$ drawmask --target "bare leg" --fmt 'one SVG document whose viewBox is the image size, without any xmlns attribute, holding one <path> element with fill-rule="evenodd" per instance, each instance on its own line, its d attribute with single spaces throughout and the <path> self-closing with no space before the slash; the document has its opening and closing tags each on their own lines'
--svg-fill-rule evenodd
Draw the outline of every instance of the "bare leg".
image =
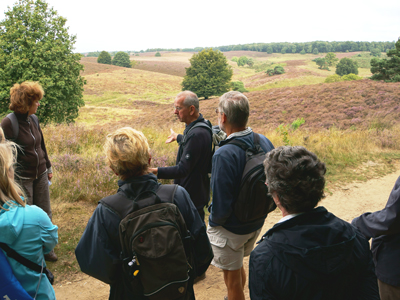
<svg viewBox="0 0 400 300">
<path fill-rule="evenodd" d="M 224 280 L 227 287 L 228 293 L 228 300 L 245 300 L 244 293 L 244 285 L 246 281 L 245 274 L 243 266 L 241 267 L 243 268 L 236 270 L 231 271 L 229 270 L 223 270 L 224 276 Z"/>
</svg>

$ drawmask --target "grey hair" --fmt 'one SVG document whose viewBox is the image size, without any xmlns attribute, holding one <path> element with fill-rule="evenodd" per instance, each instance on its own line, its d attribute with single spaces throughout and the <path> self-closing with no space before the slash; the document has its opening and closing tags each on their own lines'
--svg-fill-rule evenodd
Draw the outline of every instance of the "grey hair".
<svg viewBox="0 0 400 300">
<path fill-rule="evenodd" d="M 249 101 L 247 97 L 241 93 L 237 91 L 230 91 L 221 96 L 219 102 L 219 108 L 220 112 L 225 114 L 229 123 L 235 126 L 240 127 L 244 127 L 247 125 L 249 114 Z"/>
<path fill-rule="evenodd" d="M 190 91 L 183 91 L 176 96 L 176 98 L 179 98 L 183 96 L 185 97 L 183 104 L 187 107 L 194 106 L 197 112 L 199 111 L 199 100 L 196 94 Z"/>
</svg>

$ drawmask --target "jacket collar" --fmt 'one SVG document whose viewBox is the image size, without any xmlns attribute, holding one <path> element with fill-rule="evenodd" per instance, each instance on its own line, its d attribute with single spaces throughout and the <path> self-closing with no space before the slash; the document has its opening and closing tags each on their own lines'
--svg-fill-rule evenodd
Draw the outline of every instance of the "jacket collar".
<svg viewBox="0 0 400 300">
<path fill-rule="evenodd" d="M 192 128 L 196 123 L 200 122 L 204 122 L 204 118 L 202 114 L 200 113 L 198 118 L 194 121 L 188 125 L 186 125 L 186 127 L 184 131 L 184 134 L 190 130 L 190 128 Z"/>
</svg>

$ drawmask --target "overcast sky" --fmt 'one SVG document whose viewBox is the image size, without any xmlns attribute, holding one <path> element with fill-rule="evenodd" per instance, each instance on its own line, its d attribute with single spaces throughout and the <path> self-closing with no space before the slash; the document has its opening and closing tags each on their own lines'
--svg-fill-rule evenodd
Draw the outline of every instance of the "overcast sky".
<svg viewBox="0 0 400 300">
<path fill-rule="evenodd" d="M 144 50 L 151 48 L 180 48 L 209 47 L 235 44 L 281 42 L 303 42 L 320 40 L 327 41 L 396 41 L 400 35 L 400 0 L 373 1 L 369 0 L 339 0 L 335 1 L 299 0 L 274 1 L 264 0 L 230 1 L 214 0 L 138 0 L 134 1 L 122 0 L 103 1 L 83 0 L 48 0 L 47 2 L 57 10 L 58 14 L 66 18 L 70 33 L 77 36 L 74 52 Z M 0 0 L 0 20 L 4 19 L 7 6 L 13 6 L 16 0 Z"/>
</svg>

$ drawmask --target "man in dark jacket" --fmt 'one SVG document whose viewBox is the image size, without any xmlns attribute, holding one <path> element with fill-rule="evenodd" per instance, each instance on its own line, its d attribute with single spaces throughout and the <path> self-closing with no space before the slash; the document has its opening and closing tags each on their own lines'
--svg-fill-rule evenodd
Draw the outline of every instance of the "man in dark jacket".
<svg viewBox="0 0 400 300">
<path fill-rule="evenodd" d="M 119 225 L 121 221 L 131 210 L 127 209 L 125 215 L 121 215 L 115 206 L 132 207 L 132 199 L 144 191 L 157 191 L 160 185 L 155 176 L 148 171 L 150 160 L 149 147 L 146 139 L 142 133 L 131 128 L 125 127 L 108 136 L 105 145 L 107 163 L 119 178 L 118 185 L 118 195 L 123 197 L 110 206 L 108 202 L 101 200 L 88 223 L 75 251 L 78 262 L 83 272 L 100 280 L 110 285 L 110 294 L 109 299 L 122 300 L 143 300 L 147 298 L 142 295 L 138 296 L 129 284 L 129 276 L 123 271 L 120 259 L 121 247 L 119 235 Z M 173 202 L 178 208 L 182 215 L 193 241 L 194 273 L 191 271 L 186 294 L 183 300 L 194 300 L 193 279 L 207 270 L 213 256 L 210 244 L 206 234 L 205 226 L 185 189 L 178 186 L 174 195 Z"/>
<path fill-rule="evenodd" d="M 154 173 L 160 179 L 175 179 L 174 183 L 180 185 L 186 189 L 189 194 L 201 217 L 204 221 L 204 207 L 207 206 L 210 198 L 210 181 L 209 174 L 211 170 L 212 148 L 211 124 L 199 113 L 199 100 L 195 93 L 189 91 L 185 91 L 178 94 L 175 100 L 174 105 L 175 113 L 180 122 L 184 122 L 186 125 L 183 135 L 175 133 L 171 128 L 171 134 L 165 142 L 170 143 L 174 141 L 178 141 L 179 147 L 175 166 L 167 167 L 151 168 L 150 171 Z M 203 126 L 199 126 L 201 122 Z"/>
<path fill-rule="evenodd" d="M 382 300 L 400 299 L 400 176 L 396 182 L 389 197 L 388 201 L 384 209 L 372 213 L 368 212 L 353 220 L 351 224 L 358 228 L 367 239 L 373 238 L 371 247 L 374 259 L 375 266 L 375 270 L 378 280 L 380 296 Z"/>
<path fill-rule="evenodd" d="M 326 171 L 325 164 L 320 161 L 314 153 L 310 152 L 303 147 L 291 147 L 285 146 L 276 149 L 268 153 L 264 163 L 267 180 L 266 184 L 277 206 L 281 210 L 283 218 L 271 229 L 265 234 L 257 247 L 252 251 L 250 259 L 249 284 L 251 300 L 280 299 L 298 299 L 319 300 L 332 299 L 338 300 L 349 299 L 379 299 L 378 289 L 371 252 L 367 240 L 354 227 L 330 213 L 323 207 L 315 208 L 324 195 L 325 180 L 324 175 Z"/>
<path fill-rule="evenodd" d="M 226 287 L 229 300 L 244 299 L 244 289 L 246 278 L 243 262 L 243 257 L 249 256 L 264 223 L 264 218 L 249 222 L 240 223 L 233 210 L 234 204 L 238 198 L 243 172 L 246 164 L 246 152 L 241 148 L 229 142 L 233 140 L 240 141 L 253 148 L 254 134 L 251 128 L 247 126 L 249 114 L 249 102 L 246 96 L 239 92 L 229 92 L 221 96 L 217 111 L 220 128 L 228 135 L 227 140 L 219 142 L 220 147 L 213 155 L 211 185 L 213 193 L 213 198 L 210 210 L 209 224 L 207 231 L 214 253 L 213 265 L 223 270 Z M 273 150 L 273 145 L 265 136 L 259 135 L 261 148 L 266 152 Z"/>
</svg>

